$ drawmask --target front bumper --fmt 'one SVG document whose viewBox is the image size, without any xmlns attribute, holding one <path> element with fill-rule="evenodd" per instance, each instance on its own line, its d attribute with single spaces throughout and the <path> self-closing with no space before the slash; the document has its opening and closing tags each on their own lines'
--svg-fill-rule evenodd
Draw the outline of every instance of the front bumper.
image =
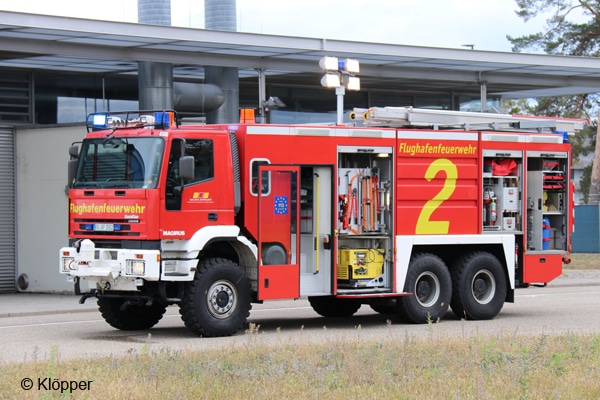
<svg viewBox="0 0 600 400">
<path fill-rule="evenodd" d="M 161 254 L 159 250 L 117 249 L 97 249 L 92 241 L 85 238 L 74 247 L 64 247 L 60 249 L 59 264 L 59 272 L 64 275 L 70 280 L 78 279 L 80 283 L 87 282 L 89 289 L 135 290 L 146 281 L 158 281 L 160 277 Z"/>
</svg>

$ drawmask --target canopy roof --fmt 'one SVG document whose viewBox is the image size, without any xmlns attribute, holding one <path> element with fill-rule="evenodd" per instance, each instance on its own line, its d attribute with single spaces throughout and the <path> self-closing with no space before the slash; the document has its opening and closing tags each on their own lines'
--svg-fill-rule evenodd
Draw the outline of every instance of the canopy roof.
<svg viewBox="0 0 600 400">
<path fill-rule="evenodd" d="M 203 78 L 203 66 L 228 66 L 240 68 L 240 77 L 257 76 L 257 69 L 264 69 L 267 75 L 281 79 L 293 73 L 293 83 L 317 85 L 322 73 L 318 65 L 319 58 L 326 55 L 359 60 L 361 84 L 363 88 L 402 90 L 472 92 L 483 82 L 487 84 L 487 93 L 500 95 L 505 98 L 520 98 L 600 92 L 600 58 L 574 57 L 411 46 L 390 44 L 357 42 L 319 38 L 281 36 L 92 20 L 0 11 L 0 68 L 9 68 L 101 74 L 137 74 L 137 61 L 167 62 L 173 64 L 174 78 L 194 80 Z"/>
</svg>

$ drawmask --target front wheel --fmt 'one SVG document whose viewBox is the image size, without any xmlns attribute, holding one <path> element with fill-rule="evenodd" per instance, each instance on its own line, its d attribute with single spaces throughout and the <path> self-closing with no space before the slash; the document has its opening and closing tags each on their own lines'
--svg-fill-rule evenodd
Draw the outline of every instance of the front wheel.
<svg viewBox="0 0 600 400">
<path fill-rule="evenodd" d="M 185 292 L 180 311 L 182 319 L 188 328 L 198 335 L 208 337 L 229 336 L 242 329 L 245 325 L 251 309 L 251 284 L 241 268 L 232 261 L 221 258 L 214 258 L 200 261 L 193 281 L 186 284 Z"/>
<path fill-rule="evenodd" d="M 448 309 L 452 292 L 451 279 L 450 274 L 446 265 L 438 256 L 428 253 L 414 255 L 411 261 L 407 273 L 404 291 L 413 294 L 405 296 L 398 297 L 396 303 L 396 313 L 402 320 L 412 323 L 418 323 L 435 322 L 442 318 Z"/>
<path fill-rule="evenodd" d="M 494 318 L 500 311 L 503 306 L 507 292 L 507 280 L 501 262 L 493 255 L 486 252 L 473 252 L 459 259 L 453 267 L 453 294 L 451 304 L 452 311 L 459 317 L 474 320 L 484 320 Z"/>
</svg>

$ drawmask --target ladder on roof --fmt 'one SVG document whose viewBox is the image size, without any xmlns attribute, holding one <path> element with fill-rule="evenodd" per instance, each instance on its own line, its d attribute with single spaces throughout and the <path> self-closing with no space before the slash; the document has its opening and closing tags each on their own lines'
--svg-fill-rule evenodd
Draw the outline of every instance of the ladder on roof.
<svg viewBox="0 0 600 400">
<path fill-rule="evenodd" d="M 571 135 L 580 130 L 586 125 L 586 121 L 577 119 L 555 119 L 543 117 L 533 117 L 515 116 L 507 114 L 502 114 L 426 109 L 421 109 L 410 107 L 374 107 L 366 109 L 355 108 L 349 117 L 354 120 L 360 120 L 366 126 L 409 127 L 419 127 L 437 129 L 445 128 L 470 130 L 471 129 L 508 130 L 532 131 L 549 133 L 566 132 Z"/>
</svg>

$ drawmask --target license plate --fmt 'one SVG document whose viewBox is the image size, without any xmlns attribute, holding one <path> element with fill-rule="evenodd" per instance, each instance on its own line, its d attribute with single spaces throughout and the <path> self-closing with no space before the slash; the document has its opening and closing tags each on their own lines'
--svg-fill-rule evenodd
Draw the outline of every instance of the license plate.
<svg viewBox="0 0 600 400">
<path fill-rule="evenodd" d="M 114 231 L 114 224 L 94 224 L 94 230 L 97 231 L 111 232 Z"/>
</svg>

